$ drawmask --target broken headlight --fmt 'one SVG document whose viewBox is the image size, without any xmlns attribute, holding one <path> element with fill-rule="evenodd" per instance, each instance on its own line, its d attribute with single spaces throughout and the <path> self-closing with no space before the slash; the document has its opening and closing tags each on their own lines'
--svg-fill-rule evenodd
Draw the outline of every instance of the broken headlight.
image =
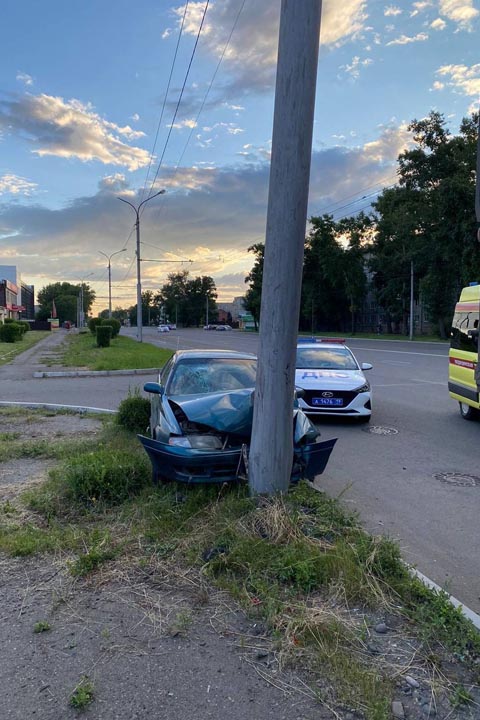
<svg viewBox="0 0 480 720">
<path fill-rule="evenodd" d="M 194 434 L 187 436 L 170 436 L 169 441 L 169 445 L 201 450 L 219 450 L 223 447 L 221 439 L 214 435 L 207 435 Z"/>
</svg>

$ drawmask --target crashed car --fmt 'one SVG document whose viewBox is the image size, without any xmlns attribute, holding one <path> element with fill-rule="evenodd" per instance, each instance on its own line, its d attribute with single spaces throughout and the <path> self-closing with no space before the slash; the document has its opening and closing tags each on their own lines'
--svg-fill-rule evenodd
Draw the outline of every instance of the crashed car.
<svg viewBox="0 0 480 720">
<path fill-rule="evenodd" d="M 257 361 L 254 355 L 232 351 L 217 351 L 184 350 L 176 352 L 162 370 L 158 382 L 145 383 L 144 389 L 151 397 L 150 436 L 138 435 L 152 463 L 154 481 L 169 480 L 191 483 L 210 482 L 227 482 L 246 477 L 248 465 L 248 452 L 253 420 L 253 403 Z M 292 469 L 292 482 L 304 478 L 312 480 L 325 469 L 336 439 L 319 443 L 317 429 L 292 400 L 292 439 L 294 446 L 294 457 Z"/>
</svg>

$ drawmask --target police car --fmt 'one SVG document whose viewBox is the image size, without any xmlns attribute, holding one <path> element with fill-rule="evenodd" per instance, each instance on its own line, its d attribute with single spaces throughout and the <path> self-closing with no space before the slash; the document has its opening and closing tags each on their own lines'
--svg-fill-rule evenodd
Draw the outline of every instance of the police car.
<svg viewBox="0 0 480 720">
<path fill-rule="evenodd" d="M 322 415 L 356 417 L 359 421 L 368 422 L 371 416 L 372 406 L 371 388 L 363 372 L 372 368 L 370 363 L 359 364 L 350 349 L 344 344 L 344 340 L 330 339 L 309 339 L 297 343 L 295 384 L 301 391 L 297 393 L 299 405 L 307 415 Z"/>
</svg>

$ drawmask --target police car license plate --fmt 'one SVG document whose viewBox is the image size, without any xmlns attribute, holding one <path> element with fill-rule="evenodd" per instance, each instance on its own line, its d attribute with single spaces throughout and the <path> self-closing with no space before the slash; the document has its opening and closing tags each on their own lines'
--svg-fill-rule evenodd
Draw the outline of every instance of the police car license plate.
<svg viewBox="0 0 480 720">
<path fill-rule="evenodd" d="M 312 397 L 312 406 L 343 406 L 343 398 L 338 398 Z"/>
</svg>

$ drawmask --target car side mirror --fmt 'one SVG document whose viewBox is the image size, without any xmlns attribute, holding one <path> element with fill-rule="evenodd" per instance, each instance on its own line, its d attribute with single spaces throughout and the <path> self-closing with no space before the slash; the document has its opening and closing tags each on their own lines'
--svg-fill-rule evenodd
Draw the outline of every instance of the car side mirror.
<svg viewBox="0 0 480 720">
<path fill-rule="evenodd" d="M 161 384 L 154 382 L 149 382 L 144 385 L 144 391 L 148 393 L 151 393 L 160 395 L 160 396 L 164 394 L 164 388 Z"/>
<path fill-rule="evenodd" d="M 374 366 L 370 363 L 365 362 L 361 364 L 361 369 L 362 371 L 371 370 L 373 367 Z"/>
<path fill-rule="evenodd" d="M 295 387 L 295 394 L 297 398 L 299 398 L 304 399 L 305 395 L 305 391 L 304 388 L 299 387 Z"/>
</svg>

